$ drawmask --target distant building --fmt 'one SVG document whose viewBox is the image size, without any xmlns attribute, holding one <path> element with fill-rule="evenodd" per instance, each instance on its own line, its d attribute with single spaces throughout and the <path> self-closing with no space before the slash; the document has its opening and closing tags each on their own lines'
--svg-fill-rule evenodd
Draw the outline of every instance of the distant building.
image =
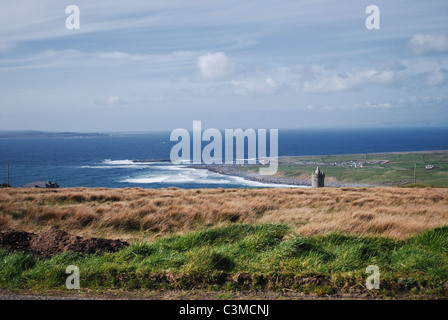
<svg viewBox="0 0 448 320">
<path fill-rule="evenodd" d="M 314 171 L 311 175 L 312 185 L 313 188 L 320 187 L 324 187 L 324 185 L 325 173 L 320 171 L 319 167 L 317 167 L 315 173 Z"/>
<path fill-rule="evenodd" d="M 49 181 L 35 181 L 37 182 L 32 182 L 25 185 L 24 187 L 27 188 L 59 188 L 59 185 L 56 183 Z"/>
</svg>

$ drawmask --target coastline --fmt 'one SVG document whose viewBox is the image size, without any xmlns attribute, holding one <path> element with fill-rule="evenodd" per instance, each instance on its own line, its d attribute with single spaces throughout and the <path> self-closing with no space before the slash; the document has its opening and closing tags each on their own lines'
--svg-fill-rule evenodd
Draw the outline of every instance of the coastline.
<svg viewBox="0 0 448 320">
<path fill-rule="evenodd" d="M 188 164 L 188 168 L 203 169 L 219 174 L 241 178 L 250 181 L 268 184 L 276 184 L 306 187 L 311 187 L 311 173 L 317 166 L 326 168 L 327 176 L 337 178 L 325 182 L 325 186 L 330 187 L 377 187 L 405 185 L 412 183 L 416 176 L 418 182 L 431 186 L 446 186 L 446 169 L 448 165 L 448 150 L 422 150 L 424 151 L 392 152 L 347 154 L 296 156 L 280 156 L 278 160 L 279 169 L 288 167 L 289 172 L 296 172 L 288 177 L 278 175 L 272 176 L 259 174 L 253 170 L 245 170 L 257 168 L 259 165 L 214 164 L 210 165 L 200 164 Z M 350 175 L 355 179 L 339 183 Z"/>
<path fill-rule="evenodd" d="M 261 175 L 256 173 L 240 170 L 241 166 L 229 165 L 207 165 L 199 164 L 197 165 L 188 165 L 187 168 L 200 169 L 204 169 L 216 173 L 224 175 L 242 178 L 246 180 L 263 183 L 270 184 L 278 184 L 296 186 L 311 187 L 311 172 L 310 175 L 310 180 L 301 180 L 284 177 L 273 176 L 269 175 Z M 351 183 L 327 182 L 324 186 L 333 187 L 379 187 L 380 185 L 369 184 Z"/>
</svg>

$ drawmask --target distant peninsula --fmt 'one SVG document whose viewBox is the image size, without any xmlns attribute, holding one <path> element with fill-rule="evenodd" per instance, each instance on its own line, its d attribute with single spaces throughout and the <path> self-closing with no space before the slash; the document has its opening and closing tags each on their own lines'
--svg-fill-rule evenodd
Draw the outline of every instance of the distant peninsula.
<svg viewBox="0 0 448 320">
<path fill-rule="evenodd" d="M 34 131 L 0 131 L 0 139 L 28 138 L 81 138 L 104 137 L 108 137 L 110 134 L 100 133 L 89 133 L 67 132 L 56 132 Z"/>
</svg>

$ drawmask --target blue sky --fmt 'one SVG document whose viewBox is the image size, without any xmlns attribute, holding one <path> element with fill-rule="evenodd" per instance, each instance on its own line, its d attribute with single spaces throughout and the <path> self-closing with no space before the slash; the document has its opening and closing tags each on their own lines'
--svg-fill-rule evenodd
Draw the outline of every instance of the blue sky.
<svg viewBox="0 0 448 320">
<path fill-rule="evenodd" d="M 216 1 L 212 0 L 119 1 L 3 0 L 0 4 L 0 130 L 99 131 L 139 131 L 191 129 L 193 120 L 201 120 L 203 128 L 290 128 L 443 127 L 448 125 L 448 3 L 444 0 L 385 1 L 267 0 Z M 72 3 L 80 7 L 81 29 L 67 30 L 65 8 Z M 366 7 L 373 4 L 380 8 L 380 30 L 369 30 L 365 27 Z"/>
</svg>

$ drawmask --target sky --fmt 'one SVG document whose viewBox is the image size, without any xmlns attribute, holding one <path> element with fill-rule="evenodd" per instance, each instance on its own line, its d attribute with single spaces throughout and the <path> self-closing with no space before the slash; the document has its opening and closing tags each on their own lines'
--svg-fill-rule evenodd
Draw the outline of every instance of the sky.
<svg viewBox="0 0 448 320">
<path fill-rule="evenodd" d="M 202 121 L 202 128 L 327 129 L 331 128 L 444 127 L 448 125 L 448 4 L 447 0 L 368 0 L 333 1 L 321 0 L 153 0 L 149 1 L 123 0 L 92 1 L 84 0 L 1 0 L 0 5 L 0 130 L 31 130 L 92 132 L 172 130 L 176 128 L 192 129 L 193 120 Z M 80 29 L 67 29 L 66 21 L 70 14 L 65 11 L 69 5 L 77 5 L 80 11 Z M 365 11 L 370 4 L 379 7 L 380 29 L 367 29 L 366 22 L 370 14 Z"/>
</svg>

